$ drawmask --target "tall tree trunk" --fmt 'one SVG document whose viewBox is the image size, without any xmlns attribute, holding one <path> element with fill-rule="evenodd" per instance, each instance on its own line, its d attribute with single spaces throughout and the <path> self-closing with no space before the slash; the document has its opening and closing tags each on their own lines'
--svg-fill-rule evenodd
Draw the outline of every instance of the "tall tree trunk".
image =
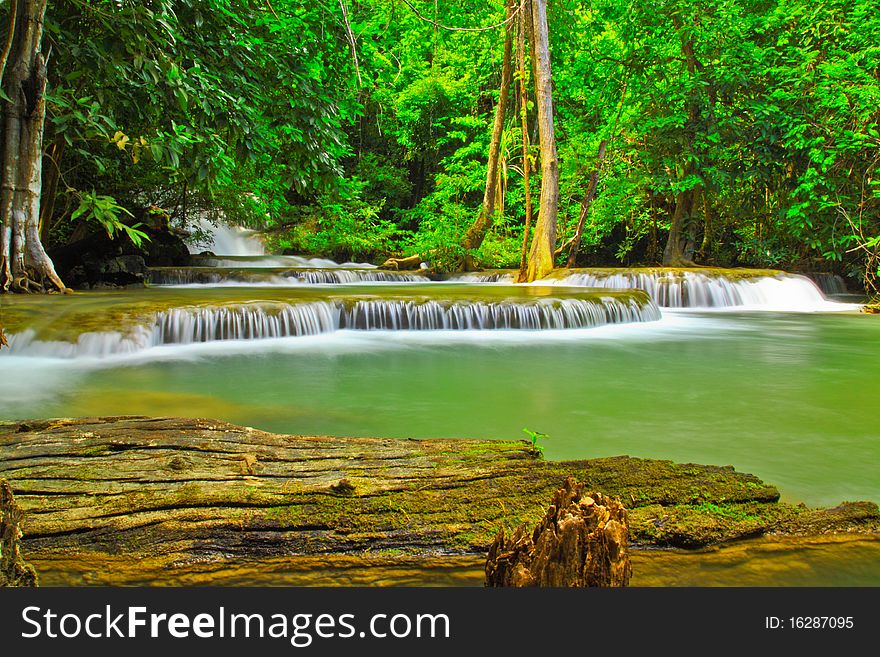
<svg viewBox="0 0 880 657">
<path fill-rule="evenodd" d="M 591 176 L 580 210 L 579 218 L 575 233 L 568 243 L 557 249 L 557 255 L 570 245 L 570 249 L 566 266 L 570 268 L 574 267 L 582 238 L 585 222 L 597 193 L 598 183 L 604 163 L 607 149 L 607 140 L 603 139 L 599 144 L 595 168 Z M 615 136 L 620 117 L 623 109 L 628 87 L 628 77 L 624 81 L 619 104 L 611 132 L 611 139 Z"/>
<path fill-rule="evenodd" d="M 697 73 L 697 62 L 693 48 L 693 39 L 686 31 L 680 18 L 676 16 L 673 20 L 674 26 L 678 30 L 681 43 L 681 50 L 692 86 L 688 94 L 686 123 L 685 130 L 688 152 L 684 155 L 689 158 L 684 170 L 683 179 L 687 179 L 695 173 L 694 158 L 696 157 L 693 137 L 699 127 L 700 115 L 700 102 L 698 88 L 693 84 Z M 663 262 L 664 266 L 690 266 L 694 264 L 686 253 L 685 244 L 687 237 L 685 229 L 694 216 L 694 210 L 699 194 L 699 186 L 678 193 L 666 246 L 664 250 Z"/>
<path fill-rule="evenodd" d="M 672 267 L 693 266 L 693 263 L 687 255 L 685 245 L 687 238 L 685 229 L 692 217 L 695 203 L 698 193 L 698 188 L 681 191 L 676 195 L 675 208 L 672 219 L 669 234 L 663 255 L 663 265 Z M 686 171 L 691 171 L 689 166 Z"/>
<path fill-rule="evenodd" d="M 470 251 L 480 247 L 493 223 L 496 205 L 497 190 L 499 182 L 500 149 L 507 107 L 511 77 L 511 57 L 513 28 L 512 21 L 507 25 L 504 46 L 500 91 L 496 110 L 491 138 L 484 196 L 481 208 L 476 220 L 466 233 L 462 245 L 464 249 Z M 465 257 L 464 269 L 469 270 L 475 268 L 472 254 L 468 253 Z M 515 8 L 508 3 L 506 16 L 510 19 Z"/>
<path fill-rule="evenodd" d="M 65 290 L 65 286 L 55 272 L 54 267 L 44 249 L 39 235 L 40 201 L 42 186 L 42 146 L 45 115 L 46 61 L 40 50 L 47 0 L 17 0 L 8 27 L 11 45 L 8 76 L 3 81 L 3 89 L 10 100 L 4 102 L 2 189 L 0 196 L 0 222 L 3 226 L 0 241 L 0 289 L 25 292 L 50 289 Z"/>
<path fill-rule="evenodd" d="M 569 269 L 575 266 L 578 252 L 586 220 L 593 202 L 596 196 L 599 178 L 606 154 L 607 146 L 607 140 L 603 139 L 600 143 L 598 149 L 596 166 L 591 175 L 587 190 L 582 201 L 580 211 L 578 223 L 574 234 L 570 242 L 570 249 L 566 265 Z M 558 253 L 563 252 L 565 245 L 556 251 Z"/>
<path fill-rule="evenodd" d="M 704 263 L 709 256 L 712 249 L 714 223 L 711 202 L 708 193 L 704 192 L 703 197 L 703 221 L 704 223 L 703 236 L 699 252 L 700 258 Z"/>
<path fill-rule="evenodd" d="M 524 0 L 518 22 L 517 55 L 517 62 L 519 82 L 520 106 L 520 115 L 522 139 L 523 177 L 525 200 L 525 212 L 523 236 L 520 259 L 520 265 L 519 280 L 525 280 L 527 273 L 527 257 L 533 210 L 530 183 L 531 164 L 530 151 L 530 143 L 528 131 L 528 97 L 526 79 L 525 54 L 525 43 L 527 11 L 529 18 L 531 9 L 529 0 Z"/>
<path fill-rule="evenodd" d="M 557 225 L 559 186 L 558 162 L 554 130 L 549 35 L 546 13 L 547 0 L 532 0 L 532 19 L 535 51 L 534 68 L 542 174 L 539 212 L 529 256 L 525 281 L 533 281 L 544 277 L 553 270 Z"/>
</svg>

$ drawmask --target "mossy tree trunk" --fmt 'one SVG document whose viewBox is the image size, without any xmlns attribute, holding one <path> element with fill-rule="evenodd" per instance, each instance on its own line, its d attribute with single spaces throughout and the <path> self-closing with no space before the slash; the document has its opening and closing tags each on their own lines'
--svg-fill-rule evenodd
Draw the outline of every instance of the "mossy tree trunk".
<svg viewBox="0 0 880 657">
<path fill-rule="evenodd" d="M 508 21 L 504 45 L 500 91 L 496 109 L 491 139 L 484 196 L 480 211 L 476 220 L 466 233 L 462 245 L 468 251 L 472 251 L 480 247 L 493 223 L 496 210 L 496 201 L 499 196 L 500 180 L 500 166 L 501 144 L 511 82 L 511 69 L 513 26 L 513 14 L 516 5 L 507 4 L 507 17 Z M 474 267 L 473 256 L 469 253 L 465 257 L 464 269 L 471 271 Z"/>
<path fill-rule="evenodd" d="M 517 48 L 517 63 L 519 83 L 521 136 L 523 165 L 522 163 L 525 200 L 525 213 L 523 235 L 520 259 L 520 270 L 518 280 L 525 280 L 527 273 L 527 256 L 533 211 L 530 178 L 532 167 L 528 126 L 528 98 L 525 59 L 525 40 L 527 29 L 527 20 L 530 21 L 531 7 L 529 0 L 524 0 L 519 16 L 518 25 Z"/>
<path fill-rule="evenodd" d="M 547 0 L 532 0 L 532 26 L 535 55 L 533 63 L 535 82 L 541 164 L 541 188 L 539 213 L 529 254 L 525 281 L 533 281 L 544 277 L 553 270 L 557 227 L 559 184 L 558 161 L 554 128 L 549 33 L 546 14 Z"/>
<path fill-rule="evenodd" d="M 501 530 L 489 550 L 486 565 L 486 587 L 621 587 L 628 586 L 632 573 L 628 550 L 629 535 L 627 513 L 619 499 L 610 499 L 600 493 L 587 493 L 584 485 L 568 476 L 561 489 L 557 490 L 544 517 L 533 530 L 523 525 L 509 537 Z"/>
<path fill-rule="evenodd" d="M 695 81 L 697 74 L 698 64 L 694 51 L 694 42 L 692 36 L 678 17 L 674 17 L 674 26 L 679 33 L 681 44 L 681 51 L 692 87 L 688 94 L 685 131 L 687 146 L 684 156 L 688 161 L 684 167 L 681 181 L 686 187 L 676 194 L 675 205 L 666 246 L 663 255 L 663 265 L 676 267 L 693 266 L 693 246 L 688 247 L 686 242 L 693 241 L 689 233 L 695 218 L 695 210 L 699 202 L 701 185 L 693 185 L 691 178 L 697 174 L 695 163 L 696 157 L 694 137 L 700 127 L 701 105 L 699 88 Z"/>
<path fill-rule="evenodd" d="M 37 577 L 33 567 L 23 560 L 20 550 L 20 541 L 22 537 L 21 526 L 24 514 L 16 503 L 10 485 L 4 480 L 0 478 L 0 587 L 32 587 L 37 585 Z"/>
<path fill-rule="evenodd" d="M 47 60 L 41 51 L 42 32 L 47 0 L 16 0 L 10 6 L 3 58 L 0 62 L 0 79 L 6 98 L 3 102 L 2 167 L 2 190 L 0 200 L 0 290 L 23 292 L 54 290 L 63 291 L 65 288 L 42 244 L 39 232 L 43 150 L 42 146 L 46 107 L 45 100 Z"/>
</svg>

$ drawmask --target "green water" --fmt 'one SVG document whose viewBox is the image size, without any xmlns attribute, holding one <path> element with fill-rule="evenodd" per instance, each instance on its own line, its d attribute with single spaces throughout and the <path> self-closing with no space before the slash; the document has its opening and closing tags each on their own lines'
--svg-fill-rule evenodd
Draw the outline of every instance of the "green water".
<svg viewBox="0 0 880 657">
<path fill-rule="evenodd" d="M 346 332 L 306 338 L 157 348 L 130 358 L 62 359 L 4 356 L 0 361 L 0 417 L 9 418 L 111 414 L 166 414 L 212 417 L 278 432 L 362 436 L 524 438 L 523 427 L 548 434 L 546 457 L 553 459 L 577 459 L 621 454 L 723 465 L 730 464 L 779 487 L 784 499 L 822 506 L 859 498 L 880 501 L 880 433 L 876 415 L 880 376 L 880 317 L 853 314 L 693 313 L 664 311 L 664 320 L 649 324 L 554 332 Z"/>
</svg>

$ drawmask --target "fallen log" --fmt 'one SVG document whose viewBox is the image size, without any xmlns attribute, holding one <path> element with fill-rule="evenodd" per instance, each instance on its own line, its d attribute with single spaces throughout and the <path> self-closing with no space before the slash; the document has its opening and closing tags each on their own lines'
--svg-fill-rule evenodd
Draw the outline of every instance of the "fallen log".
<svg viewBox="0 0 880 657">
<path fill-rule="evenodd" d="M 414 270 L 419 269 L 423 261 L 423 257 L 420 253 L 405 257 L 388 257 L 379 267 L 380 269 L 393 270 Z"/>
<path fill-rule="evenodd" d="M 779 492 L 752 475 L 736 472 L 733 468 L 621 457 L 565 462 L 544 462 L 526 441 L 414 440 L 289 436 L 204 419 L 111 417 L 0 422 L 0 477 L 8 480 L 25 515 L 23 547 L 35 568 L 122 559 L 133 565 L 143 560 L 181 576 L 200 563 L 243 563 L 301 555 L 398 554 L 416 558 L 455 554 L 485 554 L 501 527 L 510 532 L 523 523 L 535 526 L 561 482 L 570 474 L 589 488 L 625 501 L 632 545 L 698 547 L 771 532 L 783 533 L 810 510 L 779 503 Z M 875 504 L 857 507 L 844 505 L 822 521 L 822 531 L 877 531 L 879 515 Z M 112 568 L 100 583 L 112 583 Z M 810 515 L 812 527 L 821 519 Z"/>
</svg>

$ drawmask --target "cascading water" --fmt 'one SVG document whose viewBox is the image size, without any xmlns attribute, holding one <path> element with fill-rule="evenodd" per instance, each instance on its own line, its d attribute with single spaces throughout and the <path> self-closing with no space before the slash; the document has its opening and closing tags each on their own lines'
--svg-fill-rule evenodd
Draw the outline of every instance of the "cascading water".
<svg viewBox="0 0 880 657">
<path fill-rule="evenodd" d="M 277 286 L 281 287 L 296 284 L 354 284 L 368 282 L 421 282 L 427 280 L 423 275 L 412 273 L 380 270 L 376 269 L 364 270 L 340 268 L 326 269 L 299 269 L 262 271 L 247 269 L 228 269 L 192 268 L 188 267 L 174 268 L 153 268 L 150 272 L 150 282 L 154 285 L 176 286 L 189 285 L 209 285 L 213 286 L 230 285 Z"/>
<path fill-rule="evenodd" d="M 200 219 L 195 223 L 201 233 L 208 237 L 202 241 L 188 240 L 187 245 L 191 253 L 195 254 L 205 251 L 209 251 L 217 255 L 236 256 L 265 256 L 265 248 L 261 241 L 255 237 L 253 232 L 237 226 L 229 226 L 219 222 L 215 224 L 205 219 Z"/>
<path fill-rule="evenodd" d="M 372 269 L 377 267 L 373 264 L 352 262 L 338 263 L 333 260 L 292 255 L 229 256 L 200 256 L 194 256 L 193 260 L 198 267 L 225 268 L 285 268 L 292 269 L 296 268 L 323 269 Z"/>
<path fill-rule="evenodd" d="M 825 299 L 818 287 L 808 277 L 790 274 L 760 275 L 736 277 L 707 274 L 696 271 L 633 270 L 613 271 L 600 270 L 573 272 L 554 280 L 540 281 L 545 284 L 617 289 L 641 289 L 646 291 L 661 308 L 740 308 L 778 310 L 848 310 L 845 304 L 832 303 Z"/>
<path fill-rule="evenodd" d="M 838 295 L 844 295 L 848 293 L 846 283 L 842 276 L 836 274 L 820 272 L 806 274 L 819 288 L 825 296 Z"/>
<path fill-rule="evenodd" d="M 176 308 L 158 313 L 151 325 L 137 327 L 127 334 L 116 332 L 85 333 L 74 343 L 38 340 L 33 330 L 10 336 L 7 355 L 63 358 L 104 356 L 130 353 L 152 347 L 233 340 L 254 340 L 323 334 L 345 329 L 360 331 L 502 330 L 583 329 L 612 324 L 656 321 L 661 318 L 657 306 L 645 298 L 627 298 L 604 297 L 593 299 L 563 299 L 545 298 L 521 301 L 508 300 L 493 302 L 462 300 L 370 299 L 336 300 L 294 304 L 244 304 L 232 306 L 199 308 Z"/>
</svg>

